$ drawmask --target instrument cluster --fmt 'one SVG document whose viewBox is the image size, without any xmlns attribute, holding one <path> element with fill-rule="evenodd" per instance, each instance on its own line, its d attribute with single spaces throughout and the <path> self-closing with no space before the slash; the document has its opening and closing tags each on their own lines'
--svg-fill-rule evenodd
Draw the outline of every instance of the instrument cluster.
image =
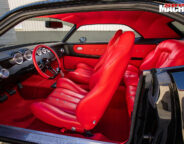
<svg viewBox="0 0 184 144">
<path fill-rule="evenodd" d="M 32 64 L 33 64 L 32 61 L 32 54 L 33 50 L 29 49 L 20 49 L 20 50 L 13 52 L 10 53 L 10 57 L 11 56 L 7 62 L 6 66 L 7 65 L 10 65 L 9 68 L 5 68 L 4 66 L 0 66 L 0 78 L 4 79 L 8 78 L 11 74 L 15 73 L 15 71 L 21 70 L 24 66 L 28 66 Z M 49 49 L 43 48 L 39 48 L 41 49 L 38 49 L 36 54 L 38 58 L 38 60 L 39 60 L 46 56 L 47 57 L 51 54 L 52 54 Z"/>
<path fill-rule="evenodd" d="M 15 53 L 13 53 L 13 58 L 9 60 L 11 61 L 8 61 L 12 64 L 19 64 L 19 65 L 23 63 L 23 62 L 27 60 L 27 61 L 31 61 L 32 59 L 32 50 L 21 50 L 23 51 L 19 51 Z M 38 56 L 40 56 L 44 54 L 50 53 L 50 50 L 48 50 L 44 48 L 40 48 L 39 50 L 38 48 L 37 55 Z"/>
</svg>

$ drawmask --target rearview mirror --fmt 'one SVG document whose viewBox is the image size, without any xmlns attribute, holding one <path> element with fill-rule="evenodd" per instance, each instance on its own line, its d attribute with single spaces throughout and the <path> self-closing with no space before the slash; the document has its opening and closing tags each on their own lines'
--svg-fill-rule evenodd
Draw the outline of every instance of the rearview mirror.
<svg viewBox="0 0 184 144">
<path fill-rule="evenodd" d="M 62 22 L 50 21 L 46 21 L 45 24 L 46 29 L 47 28 L 51 28 L 55 29 L 59 28 L 63 28 L 63 23 Z"/>
</svg>

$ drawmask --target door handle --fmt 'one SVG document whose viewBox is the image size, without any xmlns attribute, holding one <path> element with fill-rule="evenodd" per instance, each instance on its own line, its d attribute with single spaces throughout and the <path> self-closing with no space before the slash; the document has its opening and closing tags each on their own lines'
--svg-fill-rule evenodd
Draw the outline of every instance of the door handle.
<svg viewBox="0 0 184 144">
<path fill-rule="evenodd" d="M 77 47 L 76 49 L 79 51 L 83 50 L 83 47 Z"/>
</svg>

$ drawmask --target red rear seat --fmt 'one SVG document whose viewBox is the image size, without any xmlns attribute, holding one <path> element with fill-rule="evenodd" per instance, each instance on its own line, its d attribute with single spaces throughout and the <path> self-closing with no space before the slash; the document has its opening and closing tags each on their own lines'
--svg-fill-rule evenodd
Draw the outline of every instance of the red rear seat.
<svg viewBox="0 0 184 144">
<path fill-rule="evenodd" d="M 126 99 L 128 110 L 129 115 L 131 118 L 131 114 L 133 110 L 135 96 L 138 82 L 139 78 L 139 75 L 142 70 L 148 70 L 154 68 L 160 68 L 176 66 L 184 65 L 184 41 L 182 40 L 168 40 L 161 42 L 156 48 L 156 49 L 148 54 L 141 65 L 139 69 L 136 67 L 132 65 L 128 65 L 128 66 L 123 79 L 126 87 Z"/>
</svg>

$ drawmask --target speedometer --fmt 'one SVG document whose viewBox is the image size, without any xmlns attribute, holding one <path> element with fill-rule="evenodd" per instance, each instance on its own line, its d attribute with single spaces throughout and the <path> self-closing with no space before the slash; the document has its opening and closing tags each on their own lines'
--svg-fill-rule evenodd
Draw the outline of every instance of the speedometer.
<svg viewBox="0 0 184 144">
<path fill-rule="evenodd" d="M 46 48 L 42 48 L 42 53 L 44 54 L 48 53 L 47 52 Z"/>
<path fill-rule="evenodd" d="M 26 50 L 24 53 L 24 58 L 27 60 L 32 60 L 32 51 L 30 50 Z"/>
<path fill-rule="evenodd" d="M 42 55 L 42 50 L 40 49 L 37 50 L 37 55 L 40 56 Z"/>
</svg>

